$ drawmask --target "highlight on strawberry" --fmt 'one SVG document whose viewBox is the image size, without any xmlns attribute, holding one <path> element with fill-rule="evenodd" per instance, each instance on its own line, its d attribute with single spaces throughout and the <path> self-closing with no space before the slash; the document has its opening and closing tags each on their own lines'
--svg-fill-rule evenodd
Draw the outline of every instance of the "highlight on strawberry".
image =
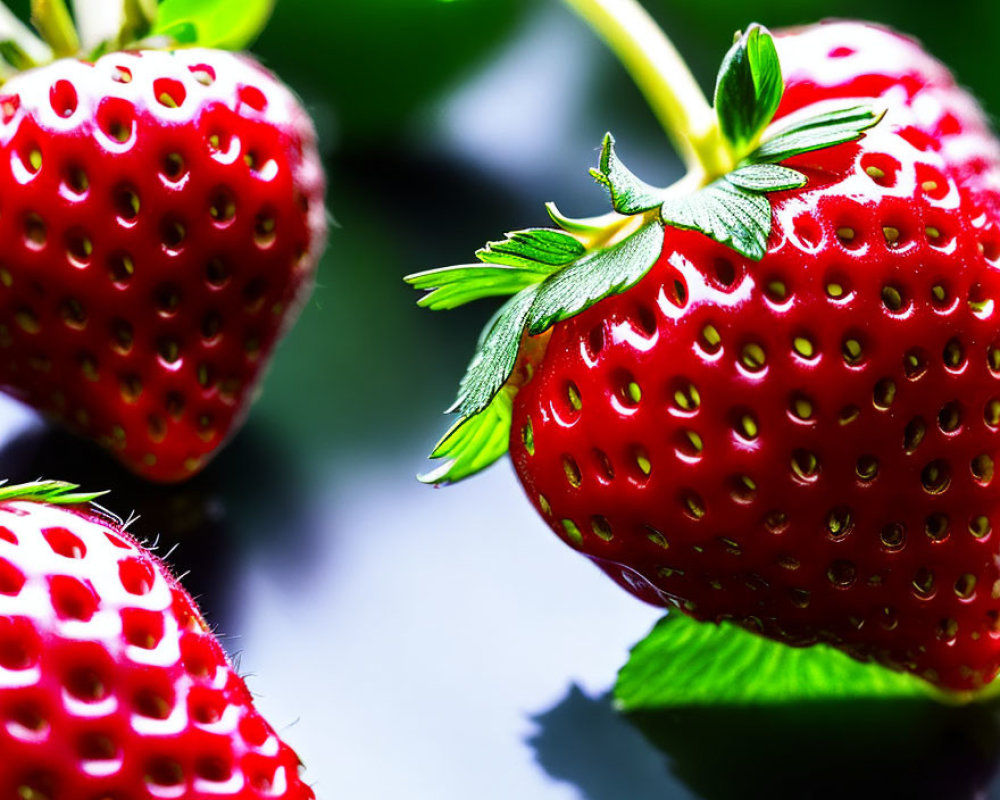
<svg viewBox="0 0 1000 800">
<path fill-rule="evenodd" d="M 641 599 L 721 626 L 702 636 L 683 615 L 671 614 L 641 655 L 648 679 L 659 647 L 661 673 L 678 668 L 677 648 L 662 644 L 672 635 L 712 646 L 728 660 L 747 630 L 792 646 L 828 645 L 962 697 L 983 692 L 1000 670 L 1000 562 L 994 530 L 1000 519 L 993 474 L 1000 433 L 1000 338 L 995 300 L 1000 292 L 1000 150 L 978 105 L 919 44 L 883 28 L 845 20 L 772 34 L 757 24 L 738 34 L 719 71 L 712 107 L 653 20 L 631 0 L 567 0 L 604 36 L 636 78 L 688 167 L 687 177 L 667 189 L 651 186 L 626 169 L 609 134 L 593 176 L 610 194 L 612 212 L 591 220 L 570 219 L 549 204 L 553 227 L 519 230 L 477 252 L 479 262 L 409 275 L 430 310 L 448 309 L 480 298 L 510 296 L 484 330 L 453 407 L 459 418 L 431 454 L 443 463 L 422 480 L 447 484 L 474 475 L 508 451 L 528 499 L 555 533 Z M 743 671 L 765 666 L 764 655 L 741 662 Z"/>
<path fill-rule="evenodd" d="M 79 0 L 75 26 L 63 0 L 32 0 L 32 20 L 40 39 L 0 4 L 0 234 L 6 242 L 0 264 L 0 388 L 109 449 L 130 469 L 155 481 L 178 481 L 198 472 L 243 421 L 277 340 L 288 329 L 309 293 L 325 238 L 324 180 L 311 119 L 291 91 L 249 56 L 225 51 L 246 47 L 267 22 L 270 0 L 191 2 L 187 0 L 129 0 L 116 4 Z"/>
<path fill-rule="evenodd" d="M 298 757 L 254 708 L 252 697 L 189 595 L 159 559 L 138 543 L 125 529 L 123 522 L 92 503 L 101 493 L 79 493 L 75 485 L 54 481 L 0 487 L 0 797 L 30 800 L 161 797 L 274 798 L 310 800 L 315 794 L 300 776 Z"/>
</svg>

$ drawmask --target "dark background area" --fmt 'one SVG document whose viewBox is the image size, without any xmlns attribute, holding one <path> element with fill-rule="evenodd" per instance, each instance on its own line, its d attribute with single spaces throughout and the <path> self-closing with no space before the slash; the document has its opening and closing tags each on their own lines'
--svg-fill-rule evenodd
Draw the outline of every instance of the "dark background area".
<svg viewBox="0 0 1000 800">
<path fill-rule="evenodd" d="M 535 519 L 506 463 L 461 486 L 434 491 L 413 480 L 447 421 L 443 416 L 489 308 L 485 304 L 439 316 L 418 309 L 402 274 L 472 259 L 473 250 L 507 230 L 545 223 L 545 200 L 578 217 L 605 211 L 606 197 L 587 175 L 604 132 L 611 129 L 628 164 L 651 182 L 668 183 L 680 168 L 643 99 L 609 52 L 557 0 L 279 0 L 273 21 L 253 51 L 298 91 L 315 115 L 329 177 L 328 207 L 336 221 L 314 296 L 279 351 L 248 425 L 203 475 L 177 488 L 142 485 L 92 448 L 52 429 L 5 400 L 0 473 L 15 481 L 51 476 L 113 491 L 106 504 L 122 516 L 141 515 L 133 530 L 167 550 L 239 663 L 266 714 L 300 753 L 319 796 L 329 798 L 641 800 L 648 798 L 825 797 L 1000 798 L 994 777 L 1000 742 L 994 707 L 949 708 L 923 703 L 687 710 L 625 718 L 606 699 L 617 669 L 657 617 L 567 550 Z M 921 38 L 993 112 L 1000 107 L 993 41 L 1000 26 L 1000 4 L 990 3 L 758 0 L 751 8 L 734 0 L 647 0 L 708 90 L 733 31 L 755 20 L 774 28 L 834 16 L 880 20 Z"/>
</svg>

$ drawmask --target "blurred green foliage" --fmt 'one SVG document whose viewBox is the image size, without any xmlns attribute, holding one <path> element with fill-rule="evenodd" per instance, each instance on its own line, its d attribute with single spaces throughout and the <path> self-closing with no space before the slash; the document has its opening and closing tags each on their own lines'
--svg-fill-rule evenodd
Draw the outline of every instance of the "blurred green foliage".
<svg viewBox="0 0 1000 800">
<path fill-rule="evenodd" d="M 278 0 L 271 23 L 253 49 L 266 63 L 311 100 L 322 97 L 333 105 L 341 137 L 348 139 L 384 138 L 396 133 L 407 117 L 438 93 L 457 84 L 461 76 L 483 60 L 511 34 L 530 0 L 310 0 Z"/>
</svg>

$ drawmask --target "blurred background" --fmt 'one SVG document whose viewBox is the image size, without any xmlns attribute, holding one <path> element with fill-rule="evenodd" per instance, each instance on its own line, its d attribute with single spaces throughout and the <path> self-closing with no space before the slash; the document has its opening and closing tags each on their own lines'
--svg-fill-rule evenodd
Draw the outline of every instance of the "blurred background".
<svg viewBox="0 0 1000 800">
<path fill-rule="evenodd" d="M 419 310 L 401 277 L 408 272 L 471 260 L 474 250 L 506 230 L 547 223 L 542 204 L 551 199 L 573 217 L 604 212 L 607 198 L 587 174 L 604 133 L 611 129 L 628 164 L 647 180 L 667 184 L 680 167 L 646 105 L 608 50 L 556 0 L 278 0 L 273 21 L 253 51 L 298 91 L 315 117 L 329 177 L 328 209 L 336 220 L 312 300 L 280 348 L 248 425 L 202 476 L 177 488 L 143 486 L 91 448 L 51 429 L 11 401 L 1 400 L 0 474 L 17 481 L 49 476 L 114 490 L 107 505 L 122 515 L 140 514 L 133 531 L 174 551 L 172 558 L 240 666 L 265 713 L 301 755 L 319 798 L 642 800 L 649 798 L 816 797 L 1000 798 L 1000 738 L 995 707 L 945 708 L 919 702 L 734 710 L 692 710 L 624 718 L 606 696 L 630 647 L 659 617 L 564 548 L 531 512 L 506 461 L 462 485 L 434 491 L 413 479 L 448 422 L 443 415 L 490 308 L 485 304 L 441 315 Z M 920 37 L 994 113 L 1000 106 L 993 42 L 1000 25 L 1000 4 L 983 0 L 948 4 L 918 0 L 759 0 L 751 6 L 736 0 L 645 0 L 709 91 L 733 31 L 755 20 L 774 28 L 835 16 L 875 19 Z"/>
</svg>

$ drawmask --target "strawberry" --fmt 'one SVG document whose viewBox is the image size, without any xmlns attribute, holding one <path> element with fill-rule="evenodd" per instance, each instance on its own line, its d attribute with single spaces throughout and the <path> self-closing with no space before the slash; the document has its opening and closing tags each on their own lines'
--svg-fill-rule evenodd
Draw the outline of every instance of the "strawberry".
<svg viewBox="0 0 1000 800">
<path fill-rule="evenodd" d="M 97 495 L 74 494 L 75 486 L 54 481 L 0 488 L 0 720 L 0 796 L 36 800 L 81 800 L 167 797 L 314 798 L 312 790 L 300 779 L 298 758 L 254 708 L 250 692 L 229 661 L 192 600 L 160 560 L 141 547 L 117 519 L 86 504 Z"/>
<path fill-rule="evenodd" d="M 112 52 L 92 62 L 69 57 L 16 74 L 0 89 L 0 231 L 7 242 L 0 267 L 0 385 L 7 392 L 109 448 L 129 468 L 155 481 L 176 481 L 197 472 L 242 422 L 276 341 L 290 325 L 309 291 L 324 238 L 323 180 L 312 123 L 292 93 L 248 56 L 192 47 L 174 51 Z"/>
<path fill-rule="evenodd" d="M 903 133 L 917 147 L 936 147 L 960 174 L 958 180 L 964 190 L 986 193 L 979 199 L 996 205 L 996 199 L 987 197 L 996 193 L 994 171 L 1000 159 L 1000 149 L 982 110 L 972 97 L 958 86 L 947 68 L 924 51 L 916 42 L 887 29 L 859 22 L 837 21 L 778 34 L 776 45 L 781 57 L 786 87 L 776 119 L 821 100 L 864 97 L 879 98 L 888 103 L 905 105 L 915 114 L 918 122 Z"/>
<path fill-rule="evenodd" d="M 623 167 L 608 136 L 594 177 L 609 189 L 615 214 L 595 220 L 570 220 L 549 207 L 558 228 L 518 231 L 478 252 L 481 264 L 433 270 L 408 277 L 431 309 L 448 308 L 482 297 L 513 294 L 485 331 L 458 394 L 459 420 L 431 455 L 446 462 L 423 479 L 440 484 L 473 475 L 508 449 L 526 494 L 553 531 L 639 598 L 712 622 L 728 621 L 793 646 L 830 643 L 856 658 L 911 672 L 946 691 L 971 692 L 988 686 L 1000 669 L 1000 563 L 992 537 L 1000 510 L 991 490 L 1000 429 L 1000 343 L 995 324 L 1000 246 L 997 148 L 976 105 L 940 66 L 910 41 L 882 29 L 843 23 L 788 32 L 777 41 L 757 25 L 739 36 L 722 64 L 712 112 L 669 51 L 647 54 L 637 73 L 691 167 L 688 177 L 666 191 L 644 183 Z M 617 19 L 593 13 L 595 23 L 616 45 L 654 41 L 634 8 Z M 785 92 L 778 52 L 788 56 Z M 573 1 L 587 15 L 596 4 Z"/>
</svg>

